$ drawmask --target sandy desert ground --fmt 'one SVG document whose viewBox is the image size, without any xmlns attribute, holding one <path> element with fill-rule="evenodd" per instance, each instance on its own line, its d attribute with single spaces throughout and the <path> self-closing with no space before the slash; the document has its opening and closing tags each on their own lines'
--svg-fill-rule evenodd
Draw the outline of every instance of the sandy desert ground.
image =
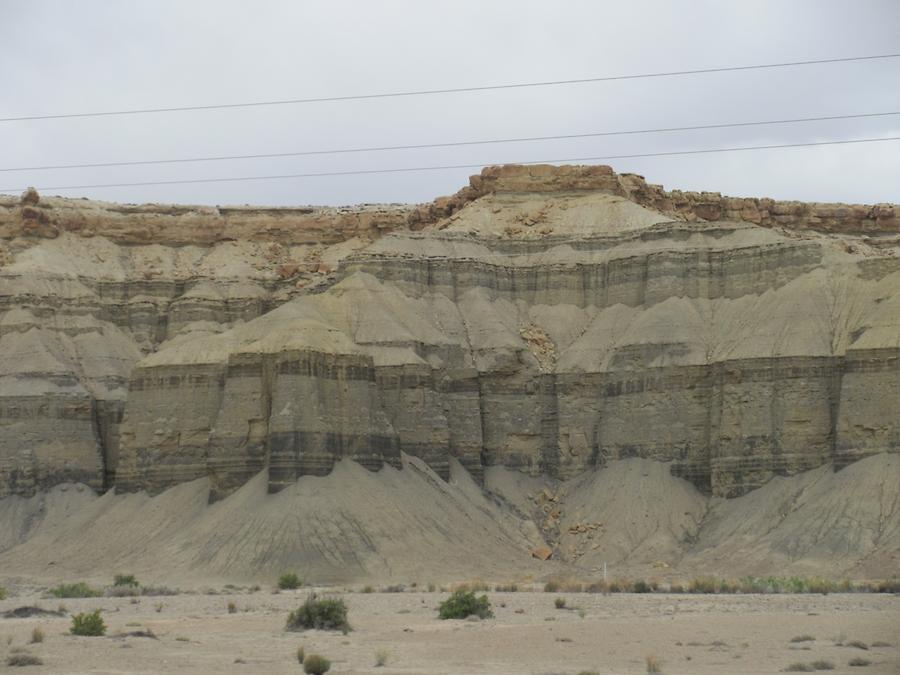
<svg viewBox="0 0 900 675">
<path fill-rule="evenodd" d="M 900 673 L 900 596 L 887 594 L 781 595 L 556 594 L 540 592 L 490 593 L 496 618 L 483 621 L 439 621 L 436 608 L 446 594 L 417 592 L 389 593 L 340 592 L 348 604 L 353 631 L 344 636 L 339 632 L 285 632 L 286 614 L 304 600 L 310 590 L 285 591 L 228 589 L 160 597 L 48 600 L 39 590 L 22 588 L 0 604 L 0 613 L 28 604 L 56 610 L 62 602 L 70 614 L 102 607 L 108 630 L 106 638 L 69 636 L 70 617 L 0 618 L 1 669 L 12 652 L 24 650 L 40 657 L 45 665 L 21 670 L 30 673 L 301 673 L 295 654 L 299 646 L 332 660 L 332 673 L 492 673 L 579 673 L 586 670 L 605 674 L 645 673 L 647 656 L 657 656 L 665 674 L 780 673 L 791 664 L 827 660 L 834 664 L 834 673 Z M 40 627 L 46 636 L 41 644 L 29 644 L 34 627 Z M 387 664 L 376 668 L 374 660 L 378 651 L 387 651 Z M 849 667 L 855 657 L 871 661 L 867 667 Z M 156 639 L 121 634 L 150 631 Z M 556 597 L 565 597 L 567 609 L 555 608 Z M 793 636 L 810 635 L 816 639 L 792 643 Z M 861 640 L 869 649 L 847 645 Z M 228 613 L 228 602 L 235 602 L 236 612 Z"/>
</svg>

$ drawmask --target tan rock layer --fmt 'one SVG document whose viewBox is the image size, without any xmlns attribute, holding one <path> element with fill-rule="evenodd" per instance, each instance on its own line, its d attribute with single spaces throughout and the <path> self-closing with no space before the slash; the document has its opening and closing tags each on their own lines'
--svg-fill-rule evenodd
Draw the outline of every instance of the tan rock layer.
<svg viewBox="0 0 900 675">
<path fill-rule="evenodd" d="M 373 239 L 386 232 L 403 227 L 418 229 L 451 216 L 472 201 L 489 193 L 599 191 L 626 197 L 641 205 L 684 220 L 729 220 L 750 222 L 761 226 L 853 234 L 900 233 L 900 205 L 884 204 L 811 203 L 760 198 L 727 197 L 717 192 L 666 191 L 662 186 L 647 183 L 641 175 L 616 173 L 610 166 L 501 165 L 487 167 L 470 179 L 470 185 L 453 194 L 419 206 L 391 204 L 344 207 L 226 207 L 154 204 L 132 205 L 55 197 L 41 198 L 32 187 L 18 199 L 0 196 L 0 240 L 24 236 L 52 238 L 65 231 L 87 236 L 104 236 L 120 244 L 205 245 L 231 240 L 269 241 L 284 244 L 331 244 L 357 236 Z"/>
</svg>

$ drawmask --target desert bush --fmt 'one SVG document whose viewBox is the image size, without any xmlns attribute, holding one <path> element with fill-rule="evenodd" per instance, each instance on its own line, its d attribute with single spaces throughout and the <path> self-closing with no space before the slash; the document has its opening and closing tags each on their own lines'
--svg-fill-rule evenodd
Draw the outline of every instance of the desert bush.
<svg viewBox="0 0 900 675">
<path fill-rule="evenodd" d="M 50 590 L 51 595 L 60 598 L 77 598 L 98 597 L 103 595 L 103 591 L 91 587 L 83 581 L 70 584 L 61 584 Z"/>
<path fill-rule="evenodd" d="M 319 655 L 311 654 L 305 657 L 303 665 L 304 671 L 307 675 L 322 675 L 330 670 L 331 664 L 329 660 Z"/>
<path fill-rule="evenodd" d="M 43 631 L 40 627 L 33 628 L 30 643 L 42 643 L 44 639 L 45 635 Z"/>
<path fill-rule="evenodd" d="M 829 670 L 833 670 L 835 666 L 832 662 L 825 660 L 819 660 L 809 663 L 805 663 L 799 662 L 791 664 L 785 668 L 785 672 L 811 672 Z"/>
<path fill-rule="evenodd" d="M 648 593 L 652 591 L 650 585 L 642 579 L 638 579 L 633 583 L 632 588 L 634 593 Z"/>
<path fill-rule="evenodd" d="M 382 667 L 386 665 L 388 661 L 389 657 L 389 651 L 382 649 L 378 649 L 375 654 L 375 667 Z"/>
<path fill-rule="evenodd" d="M 544 592 L 558 592 L 560 587 L 559 581 L 554 580 L 548 580 L 544 586 Z"/>
<path fill-rule="evenodd" d="M 508 584 L 500 584 L 496 586 L 494 590 L 497 592 L 518 592 L 519 588 L 517 584 L 513 583 Z"/>
<path fill-rule="evenodd" d="M 7 597 L 7 592 L 5 587 L 1 585 L 0 586 L 0 600 L 5 600 Z"/>
<path fill-rule="evenodd" d="M 857 657 L 852 659 L 848 662 L 848 665 L 854 667 L 863 667 L 871 665 L 871 661 L 864 658 Z"/>
<path fill-rule="evenodd" d="M 446 600 L 439 605 L 439 619 L 463 619 L 473 615 L 483 619 L 494 617 L 491 605 L 486 595 L 478 597 L 473 592 L 460 590 L 455 592 Z"/>
<path fill-rule="evenodd" d="M 876 591 L 880 593 L 900 593 L 900 578 L 893 578 L 891 579 L 882 581 L 877 584 Z"/>
<path fill-rule="evenodd" d="M 134 575 L 130 574 L 126 575 L 122 574 L 118 574 L 114 576 L 114 586 L 123 586 L 138 587 L 139 584 Z"/>
<path fill-rule="evenodd" d="M 282 590 L 293 590 L 299 588 L 302 584 L 299 578 L 294 572 L 282 574 L 279 578 L 277 584 L 278 588 Z"/>
<path fill-rule="evenodd" d="M 652 655 L 648 655 L 645 660 L 647 673 L 662 673 L 662 663 L 656 656 Z"/>
<path fill-rule="evenodd" d="M 392 584 L 394 585 L 389 585 L 380 590 L 381 592 L 388 593 L 401 593 L 405 592 L 405 586 L 402 584 Z"/>
<path fill-rule="evenodd" d="M 346 633 L 351 629 L 347 619 L 347 606 L 341 598 L 325 598 L 319 599 L 315 593 L 311 593 L 302 606 L 290 613 L 287 620 L 286 630 L 299 631 L 311 629 L 330 630 L 340 630 Z"/>
<path fill-rule="evenodd" d="M 134 586 L 118 586 L 114 585 L 107 588 L 104 594 L 110 597 L 135 597 L 141 595 L 141 589 Z"/>
<path fill-rule="evenodd" d="M 554 602 L 556 609 L 565 609 L 566 605 L 566 599 L 561 597 L 557 597 Z"/>
<path fill-rule="evenodd" d="M 684 588 L 682 584 L 678 583 L 674 583 L 669 585 L 669 592 L 675 594 L 680 594 L 684 592 Z"/>
<path fill-rule="evenodd" d="M 868 650 L 869 648 L 867 644 L 861 641 L 857 640 L 853 640 L 846 643 L 846 646 L 853 647 L 864 650 Z"/>
<path fill-rule="evenodd" d="M 180 589 L 173 589 L 163 586 L 143 586 L 141 589 L 141 595 L 146 596 L 172 596 L 181 594 Z"/>
<path fill-rule="evenodd" d="M 872 648 L 873 647 L 891 647 L 892 645 L 891 643 L 884 641 L 875 641 L 871 643 Z"/>
<path fill-rule="evenodd" d="M 227 610 L 229 614 L 232 614 L 237 612 L 237 608 L 235 603 L 232 601 L 227 603 Z"/>
<path fill-rule="evenodd" d="M 814 641 L 816 637 L 806 634 L 795 636 L 790 639 L 790 643 L 797 643 L 809 641 Z"/>
<path fill-rule="evenodd" d="M 718 586 L 717 580 L 714 577 L 708 576 L 693 578 L 688 585 L 688 592 L 692 593 L 707 594 L 715 593 Z"/>
<path fill-rule="evenodd" d="M 297 650 L 297 657 L 298 661 L 302 666 L 305 659 L 305 649 L 303 646 L 299 646 Z"/>
<path fill-rule="evenodd" d="M 491 590 L 489 584 L 488 584 L 481 580 L 474 580 L 450 585 L 450 592 L 462 591 L 471 592 L 487 592 Z"/>
<path fill-rule="evenodd" d="M 609 592 L 609 584 L 605 581 L 597 581 L 589 584 L 585 587 L 585 591 L 589 593 L 605 593 Z"/>
<path fill-rule="evenodd" d="M 725 579 L 719 581 L 717 591 L 718 593 L 729 594 L 733 594 L 739 592 L 739 582 L 732 580 L 723 580 Z"/>
<path fill-rule="evenodd" d="M 71 634 L 81 636 L 101 636 L 105 634 L 106 627 L 100 614 L 99 609 L 89 613 L 80 613 L 72 617 L 72 625 L 70 629 Z"/>
<path fill-rule="evenodd" d="M 13 667 L 28 666 L 34 666 L 43 665 L 43 661 L 37 656 L 27 653 L 15 653 L 17 654 L 12 654 L 6 659 L 7 666 Z"/>
<path fill-rule="evenodd" d="M 361 593 L 368 594 L 372 593 L 374 592 L 374 588 L 370 585 L 366 585 L 361 589 Z"/>
</svg>

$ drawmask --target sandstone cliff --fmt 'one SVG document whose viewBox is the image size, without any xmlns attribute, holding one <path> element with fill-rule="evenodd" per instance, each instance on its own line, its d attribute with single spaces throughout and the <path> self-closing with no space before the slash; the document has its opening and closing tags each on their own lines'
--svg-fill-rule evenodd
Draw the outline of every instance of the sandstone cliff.
<svg viewBox="0 0 900 675">
<path fill-rule="evenodd" d="M 263 471 L 269 492 L 282 490 L 304 475 L 325 475 L 343 457 L 370 469 L 402 465 L 402 454 L 419 458 L 445 479 L 454 460 L 481 482 L 488 467 L 505 467 L 565 481 L 628 456 L 658 460 L 708 494 L 736 497 L 772 479 L 827 465 L 838 469 L 862 457 L 900 449 L 900 208 L 729 198 L 715 194 L 670 192 L 605 167 L 490 167 L 456 195 L 417 207 L 393 205 L 337 209 L 272 209 L 116 205 L 29 195 L 0 201 L 0 494 L 28 495 L 62 481 L 80 481 L 96 489 L 157 491 L 195 479 L 209 479 L 211 499 L 223 498 Z"/>
</svg>

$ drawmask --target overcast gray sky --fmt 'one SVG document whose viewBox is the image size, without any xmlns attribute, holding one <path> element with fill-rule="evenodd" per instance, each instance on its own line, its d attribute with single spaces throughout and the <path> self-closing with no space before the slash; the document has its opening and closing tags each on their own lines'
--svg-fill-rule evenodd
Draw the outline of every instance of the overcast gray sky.
<svg viewBox="0 0 900 675">
<path fill-rule="evenodd" d="M 900 52 L 900 2 L 893 0 L 576 1 L 488 0 L 421 1 L 309 0 L 0 0 L 0 117 L 344 95 L 607 76 Z M 900 111 L 900 59 L 435 96 L 144 115 L 0 123 L 0 167 L 250 154 L 608 131 L 846 114 Z M 476 164 L 900 135 L 900 115 L 874 119 L 483 146 L 121 168 L 0 172 L 0 188 L 169 180 L 457 164 Z M 884 143 L 609 161 L 617 171 L 637 172 L 669 188 L 714 190 L 733 195 L 844 202 L 900 202 L 900 141 Z M 156 201 L 216 204 L 335 204 L 424 201 L 458 190 L 476 170 L 460 169 L 429 172 L 225 183 L 47 191 L 124 202 Z"/>
</svg>

